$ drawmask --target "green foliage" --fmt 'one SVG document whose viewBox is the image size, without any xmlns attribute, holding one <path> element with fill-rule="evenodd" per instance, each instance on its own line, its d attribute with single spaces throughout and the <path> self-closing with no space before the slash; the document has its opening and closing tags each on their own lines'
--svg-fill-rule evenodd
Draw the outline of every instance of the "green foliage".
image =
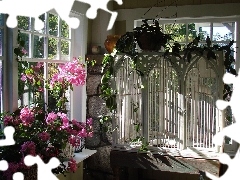
<svg viewBox="0 0 240 180">
<path fill-rule="evenodd" d="M 163 46 L 165 50 L 164 55 L 168 60 L 167 55 L 175 56 L 185 61 L 190 62 L 192 55 L 193 54 L 203 55 L 204 52 L 207 52 L 207 56 L 208 60 L 216 59 L 215 51 L 221 51 L 225 52 L 225 58 L 224 63 L 226 71 L 232 74 L 237 75 L 236 70 L 232 67 L 232 63 L 235 61 L 232 55 L 233 49 L 232 51 L 233 40 L 227 45 L 224 46 L 212 45 L 211 41 L 209 37 L 206 38 L 206 44 L 199 47 L 199 42 L 203 40 L 204 34 L 200 32 L 197 36 L 195 29 L 195 24 L 193 23 L 188 24 L 188 32 L 190 37 L 186 37 L 186 24 L 165 25 L 165 30 L 166 34 L 162 33 L 161 28 L 158 23 L 155 22 L 153 26 L 147 25 L 147 20 L 143 20 L 144 24 L 140 27 L 135 28 L 133 32 L 128 32 L 121 37 L 116 44 L 116 48 L 117 52 L 124 53 L 128 54 L 132 59 L 130 65 L 140 76 L 144 76 L 144 73 L 137 69 L 137 57 L 138 53 L 136 49 L 137 39 L 139 37 L 144 33 L 150 33 L 154 38 L 162 40 L 151 50 L 157 52 Z M 112 89 L 110 81 L 114 76 L 113 68 L 114 66 L 114 55 L 106 54 L 103 60 L 103 75 L 101 83 L 102 83 L 102 92 L 101 96 L 106 102 L 107 107 L 113 112 L 117 109 L 116 97 L 116 90 Z M 141 142 L 141 146 L 139 151 L 146 151 L 149 144 L 144 138 L 141 134 L 141 123 L 136 123 L 134 128 L 138 136 L 130 141 L 135 142 Z M 230 86 L 225 84 L 224 87 L 224 95 L 223 100 L 231 97 L 232 90 Z M 182 47 L 179 42 L 186 41 L 186 38 L 191 41 L 191 42 Z M 132 103 L 134 112 L 135 113 L 138 111 L 139 105 Z M 176 74 L 173 72 L 172 76 L 174 76 L 175 81 L 177 81 Z M 175 42 L 172 46 L 169 46 L 169 41 Z M 102 118 L 101 123 L 107 122 L 106 119 Z M 179 55 L 182 50 L 184 52 L 184 56 Z M 173 85 L 177 85 L 177 82 L 174 82 Z"/>
</svg>

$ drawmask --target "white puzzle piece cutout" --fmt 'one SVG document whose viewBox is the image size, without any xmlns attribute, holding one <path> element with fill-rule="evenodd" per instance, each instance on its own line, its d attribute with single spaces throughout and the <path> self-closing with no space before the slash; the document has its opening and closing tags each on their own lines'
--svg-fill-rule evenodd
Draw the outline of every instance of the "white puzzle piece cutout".
<svg viewBox="0 0 240 180">
<path fill-rule="evenodd" d="M 0 0 L 0 13 L 9 14 L 9 16 L 6 22 L 9 28 L 13 28 L 17 27 L 17 16 L 22 16 L 35 18 L 35 30 L 41 30 L 44 26 L 43 21 L 38 17 L 41 15 L 53 9 L 55 9 L 58 14 L 62 20 L 66 21 L 70 28 L 77 29 L 80 23 L 79 19 L 74 17 L 70 17 L 70 12 L 75 1 L 75 0 L 19 0 Z M 85 3 L 90 5 L 91 7 L 87 10 L 86 15 L 90 20 L 96 18 L 98 9 L 101 9 L 111 14 L 111 16 L 107 30 L 112 29 L 114 23 L 117 17 L 117 12 L 110 11 L 107 7 L 107 3 L 112 0 L 77 0 L 79 2 Z M 120 5 L 123 3 L 122 0 L 114 0 Z"/>
<path fill-rule="evenodd" d="M 37 164 L 38 168 L 37 175 L 38 180 L 58 180 L 58 178 L 52 173 L 52 169 L 56 168 L 60 165 L 60 161 L 56 158 L 55 157 L 51 158 L 49 162 L 46 165 L 39 156 L 37 156 L 27 155 L 24 159 L 24 161 L 25 165 L 30 166 Z"/>
<path fill-rule="evenodd" d="M 223 143 L 224 137 L 226 136 L 232 139 L 240 144 L 240 111 L 239 107 L 240 99 L 240 76 L 235 76 L 231 74 L 227 73 L 226 73 L 223 78 L 224 83 L 229 84 L 233 84 L 234 89 L 231 98 L 232 99 L 228 102 L 221 100 L 217 100 L 216 104 L 218 108 L 218 109 L 222 110 L 226 108 L 227 106 L 231 106 L 232 111 L 236 122 L 226 127 L 221 131 L 215 135 L 213 140 L 216 145 L 222 145 Z M 221 177 L 217 177 L 207 172 L 206 173 L 207 176 L 213 180 L 238 180 L 239 178 L 238 173 L 239 169 L 240 157 L 240 148 L 239 148 L 234 158 L 232 159 L 225 153 L 222 154 L 219 159 L 220 162 L 228 165 L 228 169 L 227 170 Z"/>
<path fill-rule="evenodd" d="M 3 146 L 7 146 L 14 145 L 15 143 L 15 139 L 14 141 L 13 137 L 15 130 L 12 126 L 8 126 L 4 128 L 4 134 L 6 138 L 1 140 L 0 141 L 0 147 Z"/>
</svg>

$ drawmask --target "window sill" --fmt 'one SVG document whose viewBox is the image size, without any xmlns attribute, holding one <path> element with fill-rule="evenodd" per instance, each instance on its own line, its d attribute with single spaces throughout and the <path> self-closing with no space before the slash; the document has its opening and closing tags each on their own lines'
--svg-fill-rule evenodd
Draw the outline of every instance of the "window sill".
<svg viewBox="0 0 240 180">
<path fill-rule="evenodd" d="M 74 157 L 73 158 L 76 162 L 78 164 L 89 157 L 97 152 L 96 150 L 83 149 L 82 152 L 76 153 L 74 153 Z M 64 162 L 65 165 L 69 164 L 68 163 L 68 161 Z"/>
<path fill-rule="evenodd" d="M 71 173 L 66 173 L 66 176 L 65 176 L 62 174 L 58 174 L 57 177 L 59 180 L 74 180 L 78 179 L 79 180 L 83 180 L 83 161 L 98 151 L 95 150 L 83 149 L 82 152 L 78 153 L 75 153 L 75 156 L 73 158 L 77 163 L 78 164 L 78 168 L 76 172 L 75 173 L 69 172 Z M 68 161 L 67 161 L 63 163 L 66 165 L 68 165 Z"/>
</svg>

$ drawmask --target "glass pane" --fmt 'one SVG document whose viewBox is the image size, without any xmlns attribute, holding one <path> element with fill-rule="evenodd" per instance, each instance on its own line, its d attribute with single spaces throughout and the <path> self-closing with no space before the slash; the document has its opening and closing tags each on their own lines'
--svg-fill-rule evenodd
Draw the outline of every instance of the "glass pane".
<svg viewBox="0 0 240 180">
<path fill-rule="evenodd" d="M 51 59 L 56 59 L 57 57 L 57 52 L 58 52 L 57 48 L 58 44 L 58 40 L 55 38 L 49 38 L 48 41 L 48 58 Z"/>
<path fill-rule="evenodd" d="M 2 61 L 0 61 L 0 104 L 1 114 L 3 111 L 3 97 L 2 99 L 3 91 L 2 93 L 3 89 L 3 81 L 2 83 L 3 78 L 3 74 Z"/>
<path fill-rule="evenodd" d="M 198 36 L 200 36 L 200 41 L 204 41 L 204 43 L 208 35 L 209 37 L 210 35 L 210 23 L 189 23 L 188 26 L 188 33 L 189 31 L 188 41 L 190 42 Z"/>
<path fill-rule="evenodd" d="M 62 40 L 61 41 L 61 56 L 65 57 L 63 56 L 67 56 L 66 57 L 65 59 L 64 57 L 64 61 L 67 57 L 68 60 L 70 58 L 68 58 L 70 53 L 69 54 L 69 49 L 70 41 Z M 61 59 L 63 60 L 62 58 Z"/>
<path fill-rule="evenodd" d="M 182 42 L 186 42 L 186 24 L 165 24 L 165 33 L 170 34 L 174 35 L 173 36 L 173 41 Z"/>
<path fill-rule="evenodd" d="M 4 24 L 4 15 L 2 14 L 0 14 L 0 26 L 3 26 Z"/>
<path fill-rule="evenodd" d="M 3 44 L 4 38 L 4 34 L 2 33 L 4 33 L 3 29 L 0 29 L 0 56 L 3 56 L 3 45 L 4 43 Z"/>
<path fill-rule="evenodd" d="M 52 91 L 48 91 L 48 107 L 50 111 L 58 110 L 58 107 L 56 105 L 60 99 L 61 97 L 65 97 L 67 98 L 67 102 L 65 103 L 66 111 L 67 109 L 69 116 L 70 108 L 70 92 L 68 89 L 65 94 L 60 90 L 58 94 L 58 95 L 59 96 L 54 96 L 54 93 Z M 48 63 L 48 78 L 51 78 L 53 75 L 54 74 L 58 72 L 58 66 L 63 64 L 61 63 Z M 56 92 L 55 94 L 56 95 Z"/>
<path fill-rule="evenodd" d="M 68 24 L 64 21 L 62 21 L 61 30 L 61 36 L 65 38 L 69 38 L 69 28 Z"/>
<path fill-rule="evenodd" d="M 45 18 L 45 14 L 41 14 L 43 15 L 39 16 L 39 20 L 40 18 L 44 23 L 44 28 L 40 30 L 36 31 L 38 30 L 33 30 L 36 32 L 43 34 L 45 34 L 46 30 L 46 25 Z"/>
<path fill-rule="evenodd" d="M 55 36 L 59 35 L 58 34 L 58 16 L 51 14 L 49 14 L 49 34 Z"/>
<path fill-rule="evenodd" d="M 33 71 L 31 74 L 31 78 L 33 78 L 35 83 L 21 83 L 24 82 L 19 79 L 18 87 L 19 99 L 18 103 L 19 105 L 20 106 L 31 105 L 34 103 L 43 104 L 44 98 L 43 99 L 44 95 L 43 89 L 44 87 L 44 82 L 42 79 L 44 73 L 44 69 L 43 66 L 39 66 L 40 64 L 36 62 L 28 62 L 28 67 L 30 67 L 34 70 Z"/>
<path fill-rule="evenodd" d="M 29 41 L 30 37 L 29 39 L 29 34 L 24 33 L 20 33 L 20 35 L 21 39 L 25 41 L 24 49 L 26 50 L 26 54 L 23 56 L 28 57 L 29 57 Z"/>
<path fill-rule="evenodd" d="M 33 54 L 33 58 L 44 58 L 44 37 L 38 36 L 34 36 L 34 45 Z"/>
<path fill-rule="evenodd" d="M 18 18 L 18 28 L 24 30 L 30 30 L 31 25 L 30 22 L 30 18 L 29 17 L 19 16 L 18 16 L 17 20 Z"/>
<path fill-rule="evenodd" d="M 233 22 L 229 22 L 231 23 L 213 23 L 213 40 L 216 41 L 229 41 L 234 39 L 235 29 L 235 23 Z"/>
</svg>

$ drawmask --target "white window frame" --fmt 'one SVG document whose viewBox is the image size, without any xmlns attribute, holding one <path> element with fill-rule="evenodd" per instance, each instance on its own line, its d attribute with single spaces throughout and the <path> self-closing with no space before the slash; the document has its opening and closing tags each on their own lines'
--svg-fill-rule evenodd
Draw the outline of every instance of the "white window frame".
<svg viewBox="0 0 240 180">
<path fill-rule="evenodd" d="M 2 41 L 1 43 L 2 47 L 1 48 L 2 54 L 0 56 L 1 66 L 0 68 L 2 68 L 0 77 L 1 79 L 1 84 L 2 86 L 4 82 L 3 78 L 4 78 L 3 74 L 4 72 L 3 68 L 5 67 L 4 63 L 5 59 L 6 46 L 4 44 L 6 40 L 6 34 L 5 36 L 6 29 L 6 25 L 4 25 L 5 21 L 5 16 L 2 14 L 0 14 L 0 16 L 4 17 L 3 18 L 3 22 L 4 22 L 2 26 L 0 23 L 0 31 L 2 32 L 1 36 L 2 34 L 2 38 L 0 40 Z M 0 111 L 3 112 L 3 88 L 5 87 L 1 87 L 0 92 Z"/>
<path fill-rule="evenodd" d="M 162 18 L 158 21 L 160 25 L 168 24 L 172 24 L 176 23 L 177 24 L 186 24 L 186 25 L 190 23 L 210 23 L 210 36 L 209 36 L 212 42 L 212 44 L 221 43 L 227 44 L 230 42 L 228 41 L 214 41 L 212 40 L 213 34 L 213 23 L 218 23 L 235 22 L 235 29 L 234 40 L 235 46 L 233 47 L 239 47 L 240 45 L 240 36 L 238 32 L 239 32 L 240 28 L 240 16 L 236 16 L 232 17 L 208 17 L 188 18 L 180 18 L 174 19 L 166 18 Z M 232 140 L 232 144 L 224 144 L 224 149 L 221 148 L 220 152 L 222 151 L 226 152 L 230 154 L 235 152 L 237 150 L 238 146 L 236 142 Z M 233 64 L 238 72 L 238 68 L 240 68 L 240 53 L 236 53 L 235 51 L 234 55 L 235 61 L 236 59 L 235 65 L 233 62 Z M 134 20 L 134 28 L 137 27 L 141 26 L 143 24 L 142 19 L 137 19 L 139 20 Z M 186 42 L 182 42 L 183 44 L 188 43 L 188 38 L 186 37 Z M 186 36 L 188 35 L 188 27 L 186 30 Z M 225 126 L 225 123 L 223 119 L 222 125 Z M 204 42 L 199 42 L 202 43 L 206 43 Z"/>
<path fill-rule="evenodd" d="M 22 59 L 31 62 L 44 62 L 45 64 L 49 62 L 56 63 L 62 63 L 71 61 L 74 57 L 81 57 L 84 64 L 85 60 L 85 56 L 87 49 L 87 34 L 88 22 L 86 17 L 82 14 L 75 11 L 71 11 L 70 16 L 78 18 L 80 20 L 80 24 L 78 28 L 76 29 L 71 29 L 69 36 L 70 39 L 71 37 L 70 50 L 70 59 L 68 60 L 57 60 L 47 59 L 46 55 L 44 59 L 35 58 L 31 58 L 25 57 Z M 78 121 L 85 122 L 86 120 L 86 85 L 82 85 L 84 86 L 76 86 L 74 87 L 74 91 L 71 92 L 70 99 L 70 117 L 71 119 L 75 119 Z M 55 11 L 49 11 L 49 13 L 57 15 Z M 14 37 L 17 37 L 17 31 L 15 31 Z M 33 33 L 37 35 L 36 31 Z M 59 51 L 58 54 L 60 54 Z M 17 101 L 17 99 L 14 100 Z M 59 47 L 59 42 L 58 45 Z"/>
</svg>

